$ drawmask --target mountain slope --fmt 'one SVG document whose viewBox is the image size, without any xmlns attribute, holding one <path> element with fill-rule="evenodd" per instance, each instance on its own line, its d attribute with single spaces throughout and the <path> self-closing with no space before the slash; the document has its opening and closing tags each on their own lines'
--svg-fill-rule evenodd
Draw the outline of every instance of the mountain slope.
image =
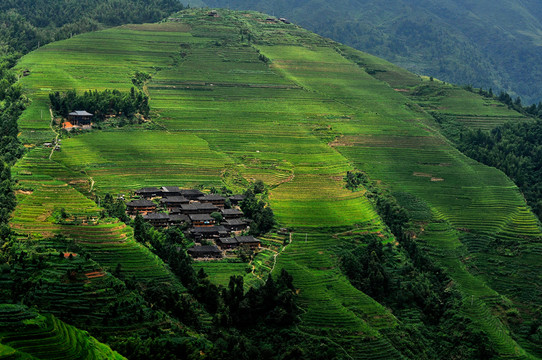
<svg viewBox="0 0 542 360">
<path fill-rule="evenodd" d="M 542 77 L 542 69 L 537 60 L 542 53 L 542 25 L 540 16 L 542 8 L 539 2 L 533 1 L 488 0 L 472 2 L 457 0 L 437 1 L 433 0 L 411 1 L 399 0 L 383 2 L 367 0 L 343 0 L 331 2 L 318 0 L 298 2 L 281 1 L 205 0 L 209 6 L 256 10 L 287 18 L 321 35 L 384 58 L 398 65 L 420 74 L 429 75 L 457 84 L 470 84 L 495 90 L 504 90 L 521 97 L 528 102 L 537 102 L 542 99 L 542 95 L 537 85 Z"/>
<path fill-rule="evenodd" d="M 456 308 L 485 337 L 492 351 L 501 358 L 540 358 L 540 346 L 528 331 L 538 322 L 535 310 L 541 305 L 536 280 L 542 276 L 541 264 L 535 260 L 542 246 L 539 224 L 515 186 L 504 174 L 463 156 L 440 134 L 440 126 L 427 110 L 450 113 L 475 127 L 490 128 L 493 124 L 529 120 L 489 99 L 410 73 L 377 58 L 325 39 L 293 25 L 267 22 L 265 14 L 219 10 L 217 18 L 202 10 L 187 10 L 162 23 L 128 26 L 92 33 L 48 45 L 24 57 L 18 66 L 31 72 L 21 81 L 34 101 L 20 121 L 23 139 L 34 148 L 14 169 L 14 176 L 34 192 L 22 194 L 11 226 L 27 238 L 40 241 L 38 234 L 45 229 L 72 237 L 87 246 L 90 239 L 82 238 L 75 227 L 55 225 L 48 211 L 64 206 L 65 198 L 53 194 L 69 195 L 70 209 L 97 210 L 88 198 L 87 175 L 94 181 L 97 193 L 125 193 L 142 186 L 180 186 L 238 184 L 260 178 L 270 185 L 270 203 L 280 223 L 291 231 L 291 241 L 277 258 L 275 271 L 285 269 L 292 274 L 303 310 L 298 328 L 307 338 L 336 346 L 342 357 L 362 358 L 437 357 L 442 348 L 428 342 L 415 345 L 423 313 L 393 312 L 352 285 L 342 271 L 340 259 L 344 250 L 365 246 L 372 238 L 396 247 L 398 242 L 377 212 L 377 205 L 365 188 L 354 192 L 345 188 L 344 177 L 347 171 L 362 170 L 410 208 L 423 203 L 426 209 L 413 215 L 416 242 L 451 278 L 445 290 L 457 293 Z M 110 128 L 63 138 L 61 152 L 50 152 L 39 145 L 54 134 L 49 129 L 50 119 L 41 119 L 41 111 L 47 112 L 47 96 L 50 91 L 116 88 L 129 90 L 135 70 L 153 75 L 145 88 L 151 98 L 152 122 L 127 128 Z M 97 243 L 90 255 L 109 269 L 112 263 Z M 167 282 L 167 269 L 158 261 L 146 272 Z M 437 95 L 424 98 L 420 94 L 427 85 L 437 88 Z M 153 259 L 146 250 L 137 245 L 138 259 Z M 144 279 L 146 270 L 136 266 L 130 274 Z M 121 232 L 115 232 L 118 242 L 128 244 Z M 455 330 L 441 327 L 447 339 Z M 95 224 L 97 234 L 109 224 Z M 445 349 L 455 350 L 457 344 L 446 344 Z M 257 280 L 248 272 L 245 282 Z"/>
</svg>

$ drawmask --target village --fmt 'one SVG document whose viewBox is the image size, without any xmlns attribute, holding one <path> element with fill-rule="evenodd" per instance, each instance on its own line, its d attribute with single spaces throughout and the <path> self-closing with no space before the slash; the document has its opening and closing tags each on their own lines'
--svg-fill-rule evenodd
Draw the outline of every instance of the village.
<svg viewBox="0 0 542 360">
<path fill-rule="evenodd" d="M 215 194 L 207 194 L 195 189 L 181 189 L 175 186 L 164 186 L 160 188 L 148 187 L 139 189 L 134 194 L 139 198 L 126 202 L 126 211 L 129 216 L 134 217 L 139 213 L 144 220 L 156 228 L 165 228 L 173 226 L 180 226 L 186 229 L 185 234 L 194 241 L 195 245 L 186 251 L 195 259 L 215 259 L 234 255 L 234 251 L 238 249 L 257 250 L 261 247 L 261 241 L 251 235 L 246 235 L 250 227 L 251 220 L 246 218 L 239 207 L 240 202 L 244 200 L 244 195 L 235 195 L 227 197 Z"/>
</svg>

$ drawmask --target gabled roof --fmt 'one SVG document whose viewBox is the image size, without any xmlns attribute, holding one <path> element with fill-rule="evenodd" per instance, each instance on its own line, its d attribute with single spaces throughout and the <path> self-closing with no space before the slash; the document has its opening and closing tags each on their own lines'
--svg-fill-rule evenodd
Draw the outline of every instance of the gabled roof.
<svg viewBox="0 0 542 360">
<path fill-rule="evenodd" d="M 217 233 L 223 232 L 227 232 L 227 230 L 224 226 L 218 225 L 220 226 L 201 227 L 195 227 L 191 229 L 190 228 L 190 232 L 195 233 L 208 233 L 219 232 Z"/>
<path fill-rule="evenodd" d="M 93 114 L 89 113 L 88 112 L 83 110 L 84 111 L 74 111 L 69 113 L 70 116 L 93 116 Z"/>
<path fill-rule="evenodd" d="M 170 215 L 166 213 L 148 213 L 150 214 L 143 215 L 143 219 L 148 220 L 168 220 L 170 219 Z"/>
<path fill-rule="evenodd" d="M 180 207 L 181 210 L 209 210 L 210 212 L 217 211 L 218 211 L 218 208 L 214 205 L 209 203 L 205 203 L 193 202 L 194 203 L 186 204 L 181 204 Z"/>
<path fill-rule="evenodd" d="M 237 201 L 241 201 L 245 199 L 246 197 L 245 195 L 237 194 L 239 195 L 234 195 L 229 197 L 230 200 Z"/>
<path fill-rule="evenodd" d="M 192 253 L 217 253 L 215 254 L 222 253 L 222 252 L 217 246 L 211 245 L 206 245 L 202 246 L 194 246 L 188 249 L 187 252 Z"/>
<path fill-rule="evenodd" d="M 189 200 L 182 196 L 168 196 L 170 197 L 165 197 L 161 199 L 160 198 L 160 203 L 178 203 L 180 204 L 185 203 L 189 203 Z"/>
<path fill-rule="evenodd" d="M 172 215 L 170 213 L 169 218 L 170 222 L 185 222 L 189 220 L 187 216 L 182 214 L 178 214 Z"/>
<path fill-rule="evenodd" d="M 237 215 L 241 216 L 245 214 L 240 210 L 236 209 L 221 209 L 221 213 L 224 215 Z"/>
<path fill-rule="evenodd" d="M 238 241 L 233 237 L 221 237 L 217 242 L 221 243 L 222 244 L 229 244 L 231 245 L 238 244 Z"/>
<path fill-rule="evenodd" d="M 156 206 L 156 204 L 149 200 L 141 199 L 137 200 L 134 200 L 125 204 L 129 207 L 149 207 Z"/>
<path fill-rule="evenodd" d="M 161 190 L 155 187 L 144 187 L 146 188 L 142 188 L 136 191 L 136 193 L 160 193 L 161 191 Z"/>
<path fill-rule="evenodd" d="M 246 236 L 239 236 L 235 237 L 236 239 L 240 244 L 245 243 L 260 243 L 261 241 L 257 239 L 250 235 Z"/>
<path fill-rule="evenodd" d="M 191 214 L 187 216 L 189 217 L 191 221 L 213 221 L 216 219 L 212 218 L 209 214 Z"/>
<path fill-rule="evenodd" d="M 247 225 L 247 223 L 245 220 L 236 218 L 237 219 L 227 219 L 221 223 L 230 226 Z"/>
<path fill-rule="evenodd" d="M 192 197 L 196 196 L 200 196 L 204 195 L 201 191 L 194 189 L 180 189 L 180 192 L 182 196 L 188 196 Z"/>
<path fill-rule="evenodd" d="M 209 194 L 202 196 L 198 197 L 198 200 L 203 201 L 225 201 L 225 197 L 215 194 Z"/>
<path fill-rule="evenodd" d="M 181 191 L 179 187 L 175 186 L 164 186 L 160 189 L 164 192 L 174 192 L 179 193 Z"/>
</svg>

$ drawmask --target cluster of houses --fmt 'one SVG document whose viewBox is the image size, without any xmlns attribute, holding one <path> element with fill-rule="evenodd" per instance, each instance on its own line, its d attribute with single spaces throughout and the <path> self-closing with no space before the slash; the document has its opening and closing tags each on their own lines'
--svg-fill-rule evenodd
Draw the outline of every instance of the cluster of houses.
<svg viewBox="0 0 542 360">
<path fill-rule="evenodd" d="M 256 249 L 260 247 L 260 241 L 252 236 L 241 236 L 242 233 L 249 229 L 251 220 L 245 218 L 238 204 L 244 199 L 244 195 L 234 195 L 227 198 L 216 194 L 205 194 L 195 189 L 182 189 L 178 187 L 167 186 L 159 188 L 154 187 L 142 188 L 134 193 L 140 198 L 126 203 L 128 215 L 134 216 L 138 213 L 142 215 L 143 219 L 155 227 L 186 226 L 188 235 L 197 243 L 214 243 L 214 245 L 197 245 L 189 249 L 187 253 L 196 258 L 215 258 L 222 257 L 226 252 L 242 247 Z M 216 214 L 221 214 L 222 220 L 218 222 Z"/>
</svg>

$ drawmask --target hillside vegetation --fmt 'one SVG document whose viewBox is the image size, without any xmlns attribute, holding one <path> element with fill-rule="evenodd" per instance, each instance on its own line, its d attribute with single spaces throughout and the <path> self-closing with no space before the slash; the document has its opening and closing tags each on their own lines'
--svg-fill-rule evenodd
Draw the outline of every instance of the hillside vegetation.
<svg viewBox="0 0 542 360">
<path fill-rule="evenodd" d="M 258 10 L 280 17 L 284 17 L 321 35 L 381 57 L 418 74 L 429 75 L 457 84 L 472 84 L 496 91 L 504 90 L 516 96 L 521 96 L 526 103 L 538 103 L 542 98 L 542 94 L 537 85 L 542 77 L 542 69 L 539 65 L 542 24 L 541 20 L 542 8 L 539 2 L 534 0 L 525 1 L 487 0 L 473 2 L 457 0 L 388 1 L 384 2 L 368 0 L 348 0 L 330 1 L 316 0 L 297 2 L 278 0 L 269 1 L 223 0 L 204 0 L 210 6 Z"/>
<path fill-rule="evenodd" d="M 148 358 L 151 348 L 163 356 L 174 347 L 185 358 L 266 358 L 325 359 L 466 358 L 489 357 L 523 359 L 542 357 L 541 291 L 537 284 L 542 276 L 540 225 L 517 188 L 503 173 L 464 156 L 441 133 L 445 125 L 437 120 L 445 115 L 471 129 L 490 129 L 503 123 L 532 121 L 491 98 L 486 98 L 451 85 L 409 73 L 385 61 L 321 37 L 291 24 L 268 21 L 263 13 L 218 10 L 218 17 L 209 16 L 208 10 L 185 10 L 160 23 L 124 26 L 86 34 L 46 45 L 22 58 L 16 69 L 31 72 L 20 80 L 32 102 L 19 120 L 20 138 L 29 149 L 13 169 L 18 203 L 10 223 L 13 232 L 5 274 L 0 280 L 16 289 L 17 299 L 73 322 L 130 358 Z M 269 233 L 263 239 L 271 248 L 247 270 L 235 263 L 208 261 L 193 266 L 210 274 L 198 273 L 196 286 L 187 283 L 182 271 L 194 279 L 182 252 L 165 263 L 152 245 L 135 242 L 133 230 L 117 219 L 103 218 L 89 224 L 65 224 L 54 219 L 60 208 L 81 218 L 98 218 L 102 208 L 93 200 L 106 194 L 126 194 L 142 186 L 223 186 L 242 191 L 257 179 L 269 186 L 269 202 L 281 227 L 290 234 Z M 49 114 L 49 93 L 57 91 L 131 90 L 136 72 L 151 74 L 142 89 L 149 96 L 150 116 L 145 123 L 63 136 L 60 152 L 41 145 L 55 137 Z M 271 315 L 262 311 L 252 328 L 238 319 L 244 307 L 260 307 L 269 292 L 278 303 Z M 359 185 L 346 187 L 345 174 L 363 172 Z M 300 308 L 295 321 L 287 310 L 293 295 Z M 17 271 L 28 271 L 30 281 L 17 286 Z M 292 320 L 282 326 L 265 320 L 278 317 Z M 98 308 L 88 307 L 94 293 L 100 294 Z M 64 260 L 57 253 L 67 251 L 82 254 Z M 278 284 L 261 279 L 272 270 Z M 246 285 L 259 289 L 243 294 Z M 88 283 L 77 280 L 91 273 Z M 219 291 L 212 284 L 229 284 Z M 63 300 L 64 312 L 54 305 Z"/>
</svg>

